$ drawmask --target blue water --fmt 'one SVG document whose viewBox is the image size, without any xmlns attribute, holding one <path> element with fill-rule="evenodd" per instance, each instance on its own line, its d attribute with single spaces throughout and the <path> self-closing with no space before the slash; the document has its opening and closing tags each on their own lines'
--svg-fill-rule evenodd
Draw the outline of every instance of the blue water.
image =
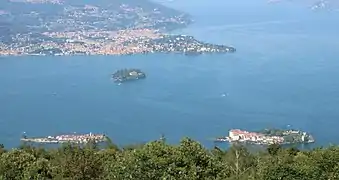
<svg viewBox="0 0 339 180">
<path fill-rule="evenodd" d="M 214 145 L 207 139 L 227 134 L 229 129 L 236 128 L 255 130 L 267 127 L 284 127 L 288 125 L 313 133 L 317 141 L 315 145 L 320 146 L 339 142 L 338 120 L 339 116 L 339 70 L 339 32 L 338 12 L 313 12 L 301 4 L 284 3 L 277 5 L 269 5 L 262 1 L 246 3 L 242 0 L 238 2 L 224 2 L 220 0 L 201 1 L 193 3 L 189 0 L 184 2 L 175 1 L 169 5 L 192 14 L 196 22 L 189 27 L 176 32 L 193 35 L 208 42 L 230 44 L 237 48 L 236 54 L 214 55 L 204 55 L 196 57 L 162 54 L 123 56 L 33 57 L 8 57 L 0 59 L 0 142 L 9 147 L 17 146 L 22 132 L 26 132 L 28 136 L 47 135 L 75 132 L 104 132 L 120 145 L 143 142 L 158 139 L 163 132 L 170 143 L 176 143 L 185 135 L 200 141 L 207 146 Z M 141 68 L 148 74 L 147 79 L 123 84 L 119 86 L 110 80 L 110 74 L 117 69 L 131 67 Z M 222 93 L 229 96 L 222 97 Z"/>
</svg>

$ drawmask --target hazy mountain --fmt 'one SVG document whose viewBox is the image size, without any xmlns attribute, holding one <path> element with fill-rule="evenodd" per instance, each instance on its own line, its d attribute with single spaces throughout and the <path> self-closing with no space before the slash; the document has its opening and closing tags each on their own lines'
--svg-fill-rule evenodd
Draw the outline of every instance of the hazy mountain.
<svg viewBox="0 0 339 180">
<path fill-rule="evenodd" d="M 305 6 L 309 6 L 311 10 L 339 10 L 339 0 L 268 0 L 269 3 L 289 2 L 301 3 L 307 5 Z"/>
<path fill-rule="evenodd" d="M 53 30 L 81 28 L 96 27 L 101 28 L 110 26 L 122 28 L 139 27 L 143 24 L 154 27 L 163 27 L 166 22 L 166 26 L 170 28 L 171 19 L 177 19 L 184 15 L 184 19 L 189 19 L 187 14 L 164 6 L 148 0 L 0 0 L 0 21 L 2 19 L 13 24 L 9 27 L 6 23 L 1 26 L 3 35 L 7 34 L 8 29 L 17 32 L 12 25 L 18 26 L 31 32 L 44 31 L 48 29 Z M 178 23 L 174 23 L 176 27 L 182 26 L 179 21 Z M 78 25 L 83 25 L 83 27 L 79 27 Z M 90 9 L 85 7 L 91 7 Z"/>
<path fill-rule="evenodd" d="M 337 10 L 339 10 L 339 1 L 337 0 L 321 0 L 317 1 L 313 3 L 311 8 L 314 10 L 319 9 Z"/>
</svg>

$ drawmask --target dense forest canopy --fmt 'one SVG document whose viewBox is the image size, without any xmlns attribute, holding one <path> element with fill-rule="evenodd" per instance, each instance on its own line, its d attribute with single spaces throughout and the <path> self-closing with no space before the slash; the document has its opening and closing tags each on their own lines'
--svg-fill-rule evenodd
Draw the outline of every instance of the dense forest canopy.
<svg viewBox="0 0 339 180">
<path fill-rule="evenodd" d="M 85 146 L 81 146 L 68 144 L 56 149 L 47 149 L 24 145 L 16 149 L 7 150 L 1 145 L 0 152 L 0 180 L 45 179 L 66 179 L 91 180 L 95 179 L 140 180 L 166 179 L 191 180 L 199 179 L 204 180 L 255 180 L 334 180 L 339 179 L 339 147 L 320 148 L 307 151 L 301 151 L 295 148 L 283 148 L 278 145 L 272 145 L 268 147 L 266 151 L 251 153 L 244 147 L 239 145 L 234 145 L 227 150 L 222 150 L 216 147 L 211 150 L 204 148 L 200 143 L 185 137 L 178 145 L 170 145 L 165 142 L 165 137 L 160 140 L 151 142 L 141 145 L 119 148 L 109 141 L 104 149 L 99 149 L 97 145 L 92 143 Z"/>
</svg>

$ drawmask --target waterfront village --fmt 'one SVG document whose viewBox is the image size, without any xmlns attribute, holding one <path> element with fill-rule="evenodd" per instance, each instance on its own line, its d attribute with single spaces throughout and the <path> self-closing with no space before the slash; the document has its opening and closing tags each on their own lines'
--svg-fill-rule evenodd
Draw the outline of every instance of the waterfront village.
<svg viewBox="0 0 339 180">
<path fill-rule="evenodd" d="M 11 6 L 20 9 L 3 9 L 0 7 L 0 28 L 0 56 L 46 55 L 120 55 L 144 53 L 180 53 L 188 55 L 192 54 L 197 55 L 207 53 L 220 53 L 235 52 L 235 48 L 229 46 L 212 44 L 199 41 L 191 36 L 168 34 L 169 31 L 185 27 L 192 22 L 189 16 L 178 11 L 168 8 L 147 0 L 141 0 L 137 2 L 127 2 L 122 0 L 118 0 L 110 2 L 101 0 L 84 2 L 80 0 L 69 1 L 61 0 L 18 0 L 9 2 Z M 51 10 L 46 12 L 47 7 Z"/>
<path fill-rule="evenodd" d="M 229 131 L 229 133 L 228 137 L 217 138 L 216 142 L 217 141 L 221 141 L 236 142 L 254 144 L 259 144 L 263 145 L 268 144 L 293 144 L 308 143 L 312 143 L 314 142 L 314 138 L 309 134 L 308 133 L 297 130 L 283 130 L 271 129 L 267 129 L 257 132 L 250 132 L 238 129 L 233 129 Z"/>
<path fill-rule="evenodd" d="M 59 42 L 51 41 L 45 41 L 38 44 L 32 44 L 13 48 L 10 46 L 0 45 L 0 55 L 60 55 L 120 55 L 144 53 L 157 53 L 155 52 L 165 53 L 201 54 L 206 53 L 219 53 L 234 52 L 236 48 L 220 45 L 215 45 L 198 41 L 191 36 L 179 35 L 163 35 L 157 32 L 157 30 L 145 29 L 134 29 L 132 30 L 120 30 L 116 32 L 111 31 L 109 32 L 98 32 L 94 31 L 90 32 L 69 32 L 55 33 L 57 32 L 49 33 L 45 32 L 44 35 L 55 39 L 59 39 Z"/>
<path fill-rule="evenodd" d="M 42 143 L 47 143 L 45 144 L 52 143 L 69 143 L 84 144 L 89 142 L 93 142 L 98 143 L 103 142 L 107 140 L 106 136 L 103 134 L 94 134 L 91 133 L 87 134 L 67 134 L 54 136 L 40 137 L 26 138 L 28 137 L 24 136 L 21 139 L 21 141 L 25 142 Z"/>
</svg>

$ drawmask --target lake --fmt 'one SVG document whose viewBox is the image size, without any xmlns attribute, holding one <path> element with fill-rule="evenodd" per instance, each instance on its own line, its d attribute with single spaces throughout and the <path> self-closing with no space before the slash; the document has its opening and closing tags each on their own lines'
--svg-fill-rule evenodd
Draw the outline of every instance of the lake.
<svg viewBox="0 0 339 180">
<path fill-rule="evenodd" d="M 316 139 L 316 146 L 324 146 L 334 143 L 338 144 L 339 108 L 339 81 L 335 78 L 339 77 L 339 40 L 338 12 L 313 12 L 300 4 L 285 3 L 272 5 L 261 1 L 246 3 L 242 0 L 238 2 L 225 2 L 218 0 L 193 2 L 189 0 L 184 2 L 176 1 L 166 4 L 192 14 L 196 22 L 187 28 L 174 32 L 192 35 L 204 41 L 235 46 L 237 50 L 235 54 L 213 55 L 205 55 L 193 57 L 170 54 L 162 54 L 118 56 L 28 57 L 0 57 L 0 141 L 7 147 L 16 147 L 22 134 L 26 132 L 28 136 L 44 136 L 62 133 L 82 132 L 105 133 L 116 143 L 120 145 L 158 140 L 163 132 L 170 143 L 176 143 L 186 135 L 200 141 L 206 146 L 210 147 L 214 144 L 208 139 L 228 134 L 228 130 L 234 128 L 253 130 L 269 127 L 285 127 L 289 125 L 312 133 Z M 110 80 L 112 72 L 121 68 L 139 68 L 147 73 L 147 79 L 118 85 Z"/>
</svg>

